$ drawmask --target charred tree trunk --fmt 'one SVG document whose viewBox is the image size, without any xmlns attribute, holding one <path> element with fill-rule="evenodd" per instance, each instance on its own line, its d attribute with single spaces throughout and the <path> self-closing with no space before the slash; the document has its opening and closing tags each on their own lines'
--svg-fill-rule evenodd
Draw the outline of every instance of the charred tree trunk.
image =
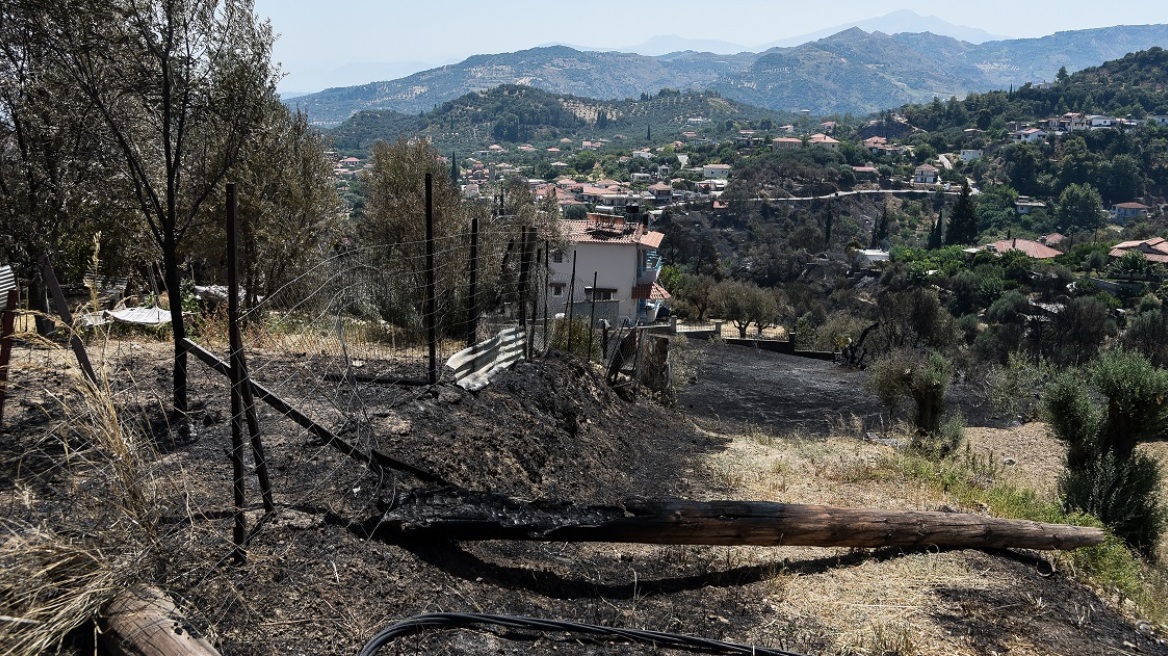
<svg viewBox="0 0 1168 656">
<path fill-rule="evenodd" d="M 617 506 L 578 507 L 568 502 L 552 501 L 530 504 L 495 495 L 457 490 L 417 493 L 379 519 L 375 531 L 383 535 L 430 539 L 489 540 L 497 539 L 582 542 L 616 542 L 662 544 L 851 547 L 869 548 L 896 547 L 1066 549 L 1102 544 L 1105 535 L 1102 529 L 1003 519 L 963 513 L 870 510 L 769 502 L 661 500 L 632 499 Z"/>
<path fill-rule="evenodd" d="M 178 267 L 177 241 L 169 231 L 164 241 L 163 251 L 164 265 L 164 283 L 168 296 L 168 301 L 174 347 L 173 378 L 173 404 L 174 420 L 182 422 L 179 428 L 185 428 L 188 409 L 187 396 L 187 351 L 184 345 L 186 336 L 182 305 L 182 293 Z"/>
</svg>

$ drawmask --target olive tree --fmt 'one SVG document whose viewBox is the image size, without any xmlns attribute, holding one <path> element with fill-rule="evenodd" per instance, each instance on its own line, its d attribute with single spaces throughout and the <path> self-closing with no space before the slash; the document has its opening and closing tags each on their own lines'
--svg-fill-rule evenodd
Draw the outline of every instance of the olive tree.
<svg viewBox="0 0 1168 656">
<path fill-rule="evenodd" d="M 946 393 L 952 374 L 952 365 L 950 361 L 938 353 L 899 349 L 885 355 L 870 368 L 867 386 L 877 395 L 893 417 L 904 399 L 912 399 L 914 408 L 913 423 L 919 435 L 933 438 L 940 434 Z M 957 445 L 948 445 L 943 451 L 948 452 Z"/>
<path fill-rule="evenodd" d="M 186 240 L 208 204 L 221 200 L 225 178 L 242 155 L 245 144 L 262 122 L 266 102 L 275 84 L 276 72 L 271 62 L 273 35 L 270 25 L 255 17 L 252 0 L 118 0 L 110 3 L 71 3 L 46 26 L 58 61 L 78 91 L 93 108 L 98 127 L 107 133 L 112 156 L 118 160 L 148 234 L 161 255 L 175 345 L 173 398 L 176 415 L 185 416 L 187 404 L 185 329 L 180 298 L 180 274 Z"/>
<path fill-rule="evenodd" d="M 779 309 L 777 299 L 773 293 L 752 283 L 737 281 L 725 281 L 715 286 L 713 294 L 718 307 L 724 319 L 731 321 L 738 329 L 740 338 L 746 338 L 749 326 L 754 323 L 760 332 L 777 321 Z"/>
<path fill-rule="evenodd" d="M 1056 436 L 1067 445 L 1066 468 L 1060 480 L 1060 491 L 1068 508 L 1082 510 L 1098 517 L 1134 548 L 1146 554 L 1153 553 L 1165 525 L 1165 511 L 1159 500 L 1161 470 L 1157 460 L 1135 449 L 1138 443 L 1161 436 L 1168 427 L 1168 371 L 1156 368 L 1140 354 L 1123 351 L 1105 352 L 1087 371 L 1086 382 L 1072 371 L 1063 374 L 1047 387 L 1044 396 L 1045 413 Z M 1104 400 L 1096 401 L 1091 389 Z"/>
</svg>

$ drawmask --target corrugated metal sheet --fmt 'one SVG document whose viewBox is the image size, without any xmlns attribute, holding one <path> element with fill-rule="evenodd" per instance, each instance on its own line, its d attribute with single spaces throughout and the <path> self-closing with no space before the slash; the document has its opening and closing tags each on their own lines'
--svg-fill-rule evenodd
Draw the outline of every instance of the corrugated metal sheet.
<svg viewBox="0 0 1168 656">
<path fill-rule="evenodd" d="M 16 288 L 14 273 L 11 266 L 2 266 L 0 269 L 0 294 L 4 294 L 10 290 Z"/>
<path fill-rule="evenodd" d="M 122 322 L 146 325 L 159 325 L 168 323 L 170 320 L 170 315 L 169 310 L 153 307 L 138 307 L 112 311 L 107 311 L 105 314 L 115 320 Z"/>
<path fill-rule="evenodd" d="M 494 376 L 512 364 L 522 359 L 525 334 L 521 328 L 516 327 L 503 330 L 495 336 L 453 355 L 445 365 L 453 370 L 456 383 L 464 389 L 476 391 L 486 387 Z"/>
</svg>

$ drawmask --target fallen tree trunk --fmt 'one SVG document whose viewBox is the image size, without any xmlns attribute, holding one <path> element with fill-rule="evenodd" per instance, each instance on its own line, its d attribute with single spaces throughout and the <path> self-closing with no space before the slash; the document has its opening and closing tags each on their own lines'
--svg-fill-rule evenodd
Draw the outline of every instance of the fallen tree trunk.
<svg viewBox="0 0 1168 656">
<path fill-rule="evenodd" d="M 381 517 L 374 530 L 383 535 L 417 538 L 468 540 L 500 539 L 581 542 L 617 542 L 663 544 L 851 547 L 1023 548 L 1040 550 L 1067 549 L 1102 544 L 1105 535 L 1101 529 L 995 518 L 965 513 L 872 510 L 769 502 L 661 500 L 631 499 L 618 506 L 578 506 L 558 501 L 526 503 L 496 495 L 456 490 L 416 493 Z"/>
<path fill-rule="evenodd" d="M 101 640 L 105 652 L 119 656 L 219 656 L 219 652 L 187 622 L 183 619 L 170 596 L 156 588 L 141 588 L 122 591 L 107 606 L 101 617 Z"/>
</svg>

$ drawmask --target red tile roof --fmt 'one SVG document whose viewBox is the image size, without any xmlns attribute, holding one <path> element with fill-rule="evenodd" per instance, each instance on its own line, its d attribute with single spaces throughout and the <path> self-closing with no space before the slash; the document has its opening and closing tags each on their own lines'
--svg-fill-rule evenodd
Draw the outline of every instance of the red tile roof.
<svg viewBox="0 0 1168 656">
<path fill-rule="evenodd" d="M 663 233 L 648 230 L 643 224 L 626 222 L 624 218 L 604 215 L 589 214 L 589 220 L 565 220 L 566 235 L 572 242 L 583 243 L 634 244 L 658 249 L 664 237 Z"/>
<path fill-rule="evenodd" d="M 632 293 L 632 298 L 636 300 L 667 300 L 671 299 L 670 293 L 657 283 L 650 283 L 646 284 L 639 284 L 634 287 Z"/>
<path fill-rule="evenodd" d="M 661 244 L 665 235 L 659 232 L 652 231 L 646 233 L 640 238 L 639 243 L 644 246 L 655 249 L 660 247 Z"/>
<path fill-rule="evenodd" d="M 1120 258 L 1130 252 L 1142 252 L 1148 261 L 1163 264 L 1168 263 L 1168 241 L 1158 237 L 1146 240 L 1122 242 L 1111 249 L 1109 256 L 1115 258 Z"/>
<path fill-rule="evenodd" d="M 1011 240 L 1002 240 L 986 246 L 987 251 L 991 245 L 994 251 L 1000 254 L 1013 250 L 1019 251 L 1034 259 L 1048 259 L 1056 257 L 1063 253 L 1047 246 L 1036 241 L 1025 239 L 1013 239 Z"/>
</svg>

